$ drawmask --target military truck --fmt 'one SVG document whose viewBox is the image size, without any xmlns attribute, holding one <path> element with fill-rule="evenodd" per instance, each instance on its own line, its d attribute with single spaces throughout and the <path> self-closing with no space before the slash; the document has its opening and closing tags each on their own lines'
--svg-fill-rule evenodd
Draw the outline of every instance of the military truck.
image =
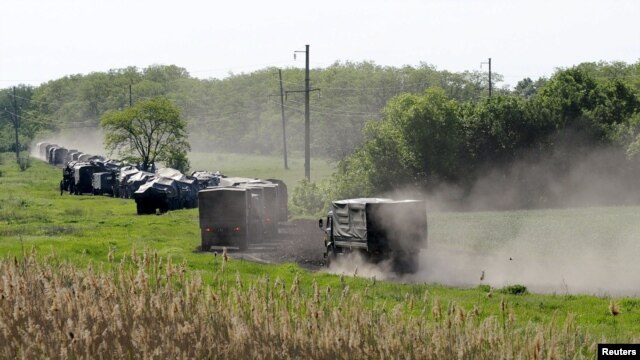
<svg viewBox="0 0 640 360">
<path fill-rule="evenodd" d="M 137 215 L 151 214 L 155 214 L 157 209 L 161 213 L 179 208 L 180 194 L 176 180 L 165 177 L 158 177 L 142 185 L 134 192 L 132 197 L 136 201 Z"/>
<path fill-rule="evenodd" d="M 156 213 L 156 208 L 161 214 L 170 210 L 176 210 L 186 208 L 193 208 L 197 207 L 198 199 L 197 183 L 195 179 L 186 179 L 178 180 L 166 177 L 159 177 L 151 180 L 142 185 L 132 194 L 136 202 L 137 212 L 139 215 Z"/>
<path fill-rule="evenodd" d="M 93 174 L 97 172 L 103 171 L 103 168 L 99 166 L 92 163 L 82 162 L 75 162 L 72 168 L 73 169 L 71 182 L 69 188 L 70 193 L 77 195 L 88 193 L 93 193 Z"/>
<path fill-rule="evenodd" d="M 264 233 L 262 216 L 263 208 L 262 199 L 257 188 L 241 187 L 212 187 L 198 192 L 199 204 L 199 218 L 202 238 L 201 249 L 205 252 L 213 246 L 230 246 L 237 247 L 241 250 L 246 250 L 250 243 L 262 242 Z"/>
<path fill-rule="evenodd" d="M 397 273 L 413 273 L 418 270 L 419 254 L 420 248 L 426 247 L 427 231 L 426 207 L 424 202 L 419 200 L 396 200 L 377 198 L 361 198 L 333 201 L 324 224 L 323 219 L 319 219 L 319 227 L 324 231 L 325 257 L 329 263 L 344 254 L 357 251 L 364 255 L 370 261 L 376 263 L 385 260 L 390 260 L 393 271 Z"/>
<path fill-rule="evenodd" d="M 102 195 L 107 194 L 115 197 L 114 188 L 117 188 L 117 177 L 115 172 L 111 171 L 105 171 L 93 173 L 92 178 L 93 195 Z"/>
<path fill-rule="evenodd" d="M 277 195 L 278 199 L 277 203 L 278 209 L 278 222 L 284 222 L 288 221 L 288 193 L 286 184 L 282 180 L 276 179 L 267 179 L 266 181 L 273 183 L 278 185 L 278 190 Z"/>
<path fill-rule="evenodd" d="M 275 238 L 278 233 L 278 225 L 280 208 L 279 203 L 280 199 L 278 196 L 279 185 L 261 181 L 259 182 L 252 182 L 238 185 L 239 187 L 243 187 L 255 189 L 256 193 L 262 197 L 262 207 L 263 205 L 262 218 L 265 238 Z"/>
</svg>

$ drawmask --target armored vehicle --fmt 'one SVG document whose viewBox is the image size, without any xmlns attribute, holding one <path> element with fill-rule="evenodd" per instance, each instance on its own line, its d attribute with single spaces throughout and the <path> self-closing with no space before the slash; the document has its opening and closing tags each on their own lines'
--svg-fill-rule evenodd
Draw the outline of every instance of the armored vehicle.
<svg viewBox="0 0 640 360">
<path fill-rule="evenodd" d="M 92 163 L 82 162 L 76 162 L 73 166 L 73 177 L 71 181 L 70 188 L 70 192 L 76 195 L 87 193 L 93 193 L 93 174 L 97 172 L 103 171 L 103 168 Z"/>
<path fill-rule="evenodd" d="M 334 201 L 326 219 L 326 225 L 321 218 L 318 224 L 325 233 L 325 256 L 329 262 L 342 254 L 354 251 L 359 251 L 369 260 L 375 263 L 384 260 L 390 260 L 393 270 L 398 273 L 412 273 L 418 270 L 419 252 L 420 248 L 426 247 L 427 227 L 426 207 L 423 201 L 415 200 L 403 200 L 397 201 L 389 199 L 371 198 L 359 198 Z"/>
<path fill-rule="evenodd" d="M 262 212 L 263 208 L 262 200 L 259 194 L 259 189 L 242 187 L 212 187 L 199 192 L 199 217 L 202 241 L 202 250 L 209 250 L 211 246 L 218 245 L 232 246 L 237 247 L 241 250 L 246 250 L 249 244 L 261 242 L 263 238 Z"/>
<path fill-rule="evenodd" d="M 198 185 L 200 189 L 204 189 L 208 187 L 214 186 L 218 186 L 220 182 L 220 178 L 223 176 L 219 172 L 215 172 L 215 173 L 207 171 L 195 171 L 190 175 L 197 180 Z"/>
<path fill-rule="evenodd" d="M 198 193 L 199 187 L 196 179 L 191 177 L 186 176 L 177 170 L 168 168 L 159 169 L 157 173 L 158 177 L 151 180 L 142 185 L 134 192 L 132 197 L 135 198 L 138 214 L 155 214 L 157 209 L 162 213 L 171 210 L 175 210 L 185 208 L 193 208 L 197 207 L 198 201 Z"/>
<path fill-rule="evenodd" d="M 111 171 L 105 171 L 101 172 L 97 172 L 92 174 L 92 179 L 93 195 L 100 195 L 107 194 L 115 197 L 114 188 L 117 188 L 116 184 L 117 180 L 116 172 Z"/>
<path fill-rule="evenodd" d="M 50 151 L 52 152 L 51 159 L 51 164 L 56 165 L 61 165 L 65 163 L 66 158 L 69 151 L 66 148 L 62 147 L 55 147 Z"/>
<path fill-rule="evenodd" d="M 155 214 L 157 208 L 161 214 L 162 213 L 179 208 L 180 197 L 180 192 L 177 185 L 177 182 L 173 179 L 165 177 L 158 177 L 142 185 L 134 192 L 132 197 L 135 199 L 137 211 L 138 215 L 149 214 Z"/>
</svg>

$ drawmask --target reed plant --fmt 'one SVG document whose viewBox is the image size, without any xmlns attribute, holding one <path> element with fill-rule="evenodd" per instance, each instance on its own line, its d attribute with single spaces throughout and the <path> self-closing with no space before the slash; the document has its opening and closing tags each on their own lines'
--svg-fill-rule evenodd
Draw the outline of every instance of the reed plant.
<svg viewBox="0 0 640 360">
<path fill-rule="evenodd" d="M 572 315 L 563 320 L 563 326 L 534 324 L 518 325 L 512 308 L 506 300 L 501 301 L 500 314 L 483 318 L 479 314 L 481 305 L 466 308 L 453 302 L 446 303 L 426 292 L 419 303 L 411 296 L 389 310 L 382 306 L 365 307 L 362 293 L 352 293 L 347 285 L 339 289 L 319 286 L 315 281 L 306 289 L 297 277 L 290 283 L 265 276 L 246 284 L 240 276 L 227 276 L 222 257 L 222 266 L 212 269 L 214 280 L 207 284 L 203 280 L 203 271 L 191 271 L 185 262 L 174 264 L 171 257 L 162 257 L 148 250 L 119 254 L 110 248 L 107 263 L 97 268 L 90 264 L 87 268 L 80 268 L 52 255 L 39 257 L 34 250 L 22 257 L 0 259 L 0 344 L 0 358 L 156 358 L 357 359 L 383 358 L 458 359 L 577 359 L 594 357 L 597 342 L 576 327 Z"/>
</svg>

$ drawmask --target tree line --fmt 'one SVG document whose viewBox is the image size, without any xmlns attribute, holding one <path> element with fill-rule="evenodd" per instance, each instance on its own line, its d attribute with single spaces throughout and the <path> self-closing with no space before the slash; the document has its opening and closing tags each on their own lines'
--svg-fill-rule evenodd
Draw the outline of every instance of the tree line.
<svg viewBox="0 0 640 360">
<path fill-rule="evenodd" d="M 12 128 L 9 123 L 11 112 L 22 119 L 20 130 L 21 144 L 28 144 L 38 132 L 49 131 L 75 132 L 99 128 L 100 118 L 109 111 L 122 110 L 139 101 L 164 96 L 180 107 L 182 117 L 186 120 L 193 150 L 281 154 L 283 146 L 279 95 L 280 91 L 277 69 L 269 68 L 246 74 L 231 75 L 224 79 L 198 79 L 191 76 L 186 69 L 174 65 L 164 66 L 157 65 L 142 69 L 132 67 L 82 75 L 72 75 L 47 82 L 39 86 L 18 86 L 14 97 L 11 89 L 0 90 L 0 114 L 0 147 L 7 152 L 13 147 Z M 439 86 L 452 98 L 464 101 L 476 101 L 487 96 L 488 75 L 479 71 L 458 73 L 437 70 L 428 64 L 398 68 L 377 65 L 370 62 L 355 63 L 346 62 L 311 71 L 312 87 L 321 89 L 311 98 L 312 152 L 314 156 L 327 157 L 337 160 L 352 152 L 362 141 L 362 128 L 365 121 L 382 119 L 382 110 L 388 100 L 402 93 L 420 93 L 433 86 Z M 303 150 L 304 128 L 304 98 L 299 92 L 286 95 L 285 108 L 288 148 L 295 152 Z M 304 86 L 304 69 L 288 68 L 283 70 L 283 86 L 285 91 L 303 90 Z M 18 103 L 16 110 L 13 103 L 14 98 Z M 497 73 L 493 79 L 501 79 Z"/>
<path fill-rule="evenodd" d="M 367 122 L 364 127 L 364 142 L 338 163 L 338 170 L 330 180 L 322 184 L 304 184 L 295 196 L 303 209 L 320 210 L 329 199 L 381 195 L 403 188 L 409 188 L 431 194 L 445 191 L 449 201 L 456 201 L 460 207 L 505 208 L 521 208 L 626 203 L 640 203 L 637 180 L 640 176 L 640 65 L 602 64 L 585 64 L 558 71 L 548 80 L 534 82 L 526 78 L 512 91 L 476 100 L 455 99 L 443 88 L 433 87 L 421 93 L 406 93 L 393 97 L 383 109 L 382 120 Z M 483 204 L 474 204 L 472 200 L 478 198 L 486 200 Z"/>
<path fill-rule="evenodd" d="M 453 73 L 427 65 L 396 67 L 380 66 L 370 62 L 344 62 L 311 71 L 312 87 L 321 89 L 311 99 L 312 155 L 338 160 L 337 172 L 329 183 L 315 184 L 323 199 L 382 194 L 400 186 L 410 186 L 433 192 L 444 184 L 454 186 L 459 200 L 479 191 L 478 180 L 490 175 L 510 186 L 519 185 L 523 198 L 506 206 L 547 206 L 550 198 L 564 196 L 553 190 L 554 185 L 532 180 L 532 174 L 516 167 L 525 161 L 545 174 L 570 176 L 579 160 L 598 158 L 592 165 L 602 173 L 623 173 L 617 178 L 626 179 L 638 175 L 637 155 L 640 151 L 638 96 L 640 92 L 640 63 L 585 63 L 569 69 L 559 69 L 551 78 L 523 79 L 514 88 L 498 87 L 489 99 L 487 73 L 476 72 Z M 71 75 L 36 86 L 23 86 L 0 90 L 0 151 L 15 151 L 15 126 L 17 121 L 21 149 L 37 136 L 47 132 L 75 132 L 100 128 L 100 118 L 113 112 L 123 111 L 141 101 L 163 97 L 176 105 L 185 120 L 192 150 L 280 154 L 282 150 L 281 115 L 277 69 L 269 68 L 246 74 L 232 74 L 224 79 L 196 79 L 181 67 L 170 65 L 140 69 L 132 67 L 82 75 Z M 304 111 L 302 94 L 289 93 L 285 102 L 288 148 L 294 152 L 303 150 Z M 283 71 L 284 90 L 303 90 L 304 70 L 289 67 Z M 492 74 L 497 83 L 501 80 L 500 74 Z M 594 149 L 608 149 L 605 156 Z"/>
</svg>

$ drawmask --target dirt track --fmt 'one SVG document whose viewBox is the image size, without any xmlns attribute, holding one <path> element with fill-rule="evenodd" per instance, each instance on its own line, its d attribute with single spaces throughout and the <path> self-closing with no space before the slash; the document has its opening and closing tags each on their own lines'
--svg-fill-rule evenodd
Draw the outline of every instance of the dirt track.
<svg viewBox="0 0 640 360">
<path fill-rule="evenodd" d="M 242 259 L 264 263 L 277 263 L 294 262 L 305 268 L 312 270 L 316 270 L 324 266 L 324 247 L 322 231 L 319 229 L 315 220 L 294 220 L 283 224 L 279 228 L 279 233 L 276 239 L 267 240 L 258 244 L 251 244 L 247 251 L 241 252 L 233 248 L 228 248 L 228 252 L 232 258 Z M 212 251 L 221 253 L 222 247 L 213 246 Z"/>
</svg>

